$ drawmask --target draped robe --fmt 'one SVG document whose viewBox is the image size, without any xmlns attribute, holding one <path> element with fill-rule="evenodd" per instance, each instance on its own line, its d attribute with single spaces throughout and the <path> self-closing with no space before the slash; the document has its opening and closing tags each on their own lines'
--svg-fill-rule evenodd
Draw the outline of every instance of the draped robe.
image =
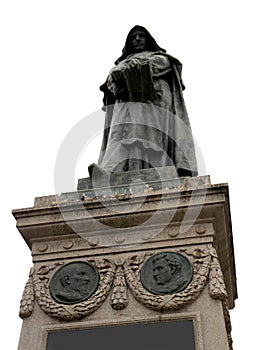
<svg viewBox="0 0 261 350">
<path fill-rule="evenodd" d="M 182 91 L 185 88 L 181 78 L 182 65 L 177 59 L 161 51 L 153 52 L 146 51 L 129 55 L 112 69 L 105 83 L 100 87 L 104 93 L 105 125 L 102 145 L 98 165 L 107 171 L 119 172 L 143 169 L 151 167 L 175 166 L 177 170 L 185 170 L 195 177 L 197 173 L 197 166 L 193 139 Z M 139 74 L 132 74 L 129 68 L 129 62 L 138 63 L 141 68 Z M 116 70 L 121 71 L 124 77 L 121 82 L 113 81 L 111 73 Z"/>
</svg>

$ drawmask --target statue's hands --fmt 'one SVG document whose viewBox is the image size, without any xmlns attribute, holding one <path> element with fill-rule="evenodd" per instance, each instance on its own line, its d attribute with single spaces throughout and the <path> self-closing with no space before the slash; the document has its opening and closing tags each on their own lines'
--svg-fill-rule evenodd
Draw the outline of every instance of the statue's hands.
<svg viewBox="0 0 261 350">
<path fill-rule="evenodd" d="M 128 94 L 127 89 L 122 70 L 118 69 L 113 69 L 110 73 L 107 80 L 107 86 L 112 89 L 113 93 L 116 98 L 116 100 L 121 100 L 126 101 L 127 99 Z"/>
<path fill-rule="evenodd" d="M 141 70 L 141 66 L 140 62 L 134 61 L 130 61 L 132 62 L 129 62 L 126 68 L 131 74 L 135 75 L 139 74 Z"/>
<path fill-rule="evenodd" d="M 120 70 L 114 70 L 111 74 L 111 78 L 114 82 L 118 82 L 116 81 L 123 79 L 123 72 Z"/>
</svg>

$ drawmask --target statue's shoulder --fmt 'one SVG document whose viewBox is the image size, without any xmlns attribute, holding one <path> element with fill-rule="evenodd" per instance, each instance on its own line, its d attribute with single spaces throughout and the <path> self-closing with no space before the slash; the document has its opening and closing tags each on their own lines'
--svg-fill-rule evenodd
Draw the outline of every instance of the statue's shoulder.
<svg viewBox="0 0 261 350">
<path fill-rule="evenodd" d="M 167 53 L 162 52 L 162 56 L 163 55 L 169 59 L 171 63 L 175 64 L 174 65 L 182 67 L 182 62 L 181 64 L 180 60 L 173 56 Z"/>
<path fill-rule="evenodd" d="M 183 81 L 182 78 L 182 70 L 183 66 L 179 59 L 165 52 L 161 52 L 161 54 L 168 58 L 169 61 L 172 66 L 176 68 L 173 68 L 173 74 L 177 76 L 179 83 L 180 81 L 180 86 L 182 90 L 185 90 L 185 86 Z"/>
<path fill-rule="evenodd" d="M 161 51 L 157 51 L 153 52 L 150 52 L 151 55 L 156 55 L 163 56 L 169 59 L 170 63 L 171 63 L 178 67 L 182 67 L 182 62 L 181 64 L 180 60 L 173 56 L 165 52 Z"/>
</svg>

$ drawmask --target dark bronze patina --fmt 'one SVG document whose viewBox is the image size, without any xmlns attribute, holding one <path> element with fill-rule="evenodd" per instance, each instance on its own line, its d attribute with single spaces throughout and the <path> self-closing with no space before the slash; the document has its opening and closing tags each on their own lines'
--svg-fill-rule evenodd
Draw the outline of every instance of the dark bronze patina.
<svg viewBox="0 0 261 350">
<path fill-rule="evenodd" d="M 192 279 L 193 275 L 193 269 L 192 265 L 188 259 L 183 255 L 179 253 L 173 252 L 161 252 L 150 257 L 144 264 L 141 270 L 140 277 L 141 275 L 141 281 L 145 289 L 154 294 L 163 295 L 177 293 L 183 290 L 188 286 Z"/>
<path fill-rule="evenodd" d="M 73 304 L 78 303 L 85 300 L 91 296 L 96 290 L 98 286 L 99 282 L 99 274 L 97 270 L 94 266 L 87 262 L 78 261 L 76 262 L 69 263 L 59 269 L 54 275 L 51 280 L 50 285 L 50 291 L 53 299 L 59 303 L 68 304 Z"/>
<path fill-rule="evenodd" d="M 105 82 L 100 88 L 104 94 L 104 110 L 106 110 L 104 135 L 98 163 L 89 166 L 90 176 L 103 176 L 103 173 L 118 173 L 158 167 L 175 166 L 178 177 L 198 175 L 193 138 L 183 96 L 184 85 L 182 79 L 182 64 L 178 59 L 166 53 L 166 50 L 160 47 L 147 29 L 141 26 L 136 26 L 129 31 L 121 56 L 116 61 Z"/>
</svg>

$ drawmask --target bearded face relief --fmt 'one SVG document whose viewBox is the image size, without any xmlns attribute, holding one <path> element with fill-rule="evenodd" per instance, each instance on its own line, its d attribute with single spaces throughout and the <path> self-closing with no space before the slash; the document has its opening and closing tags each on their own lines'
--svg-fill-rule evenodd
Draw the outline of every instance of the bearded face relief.
<svg viewBox="0 0 261 350">
<path fill-rule="evenodd" d="M 60 303 L 69 304 L 74 304 L 85 300 L 91 296 L 96 290 L 98 286 L 99 280 L 99 276 L 96 268 L 92 265 L 86 262 L 82 262 L 74 262 L 67 264 L 58 270 L 54 275 L 50 283 L 50 291 L 52 296 L 54 300 Z"/>
<path fill-rule="evenodd" d="M 88 276 L 86 271 L 82 268 L 78 269 L 75 267 L 71 267 L 71 268 L 64 272 L 61 277 L 60 280 L 61 285 L 65 288 L 58 293 L 58 295 L 66 301 L 73 301 L 79 299 L 81 299 L 81 296 L 84 295 L 85 291 L 88 289 L 88 285 L 90 280 Z"/>
</svg>

